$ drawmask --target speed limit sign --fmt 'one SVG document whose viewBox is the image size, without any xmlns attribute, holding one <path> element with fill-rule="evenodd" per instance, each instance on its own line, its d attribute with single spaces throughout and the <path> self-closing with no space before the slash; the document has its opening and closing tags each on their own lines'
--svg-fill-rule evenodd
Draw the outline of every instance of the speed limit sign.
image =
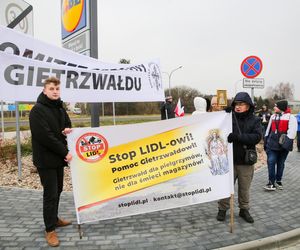
<svg viewBox="0 0 300 250">
<path fill-rule="evenodd" d="M 33 11 L 28 12 L 29 6 L 31 10 L 32 8 L 33 7 L 29 5 L 29 4 L 22 0 L 1 0 L 0 3 L 0 24 L 4 26 L 7 26 L 17 19 L 20 19 L 14 29 L 30 35 L 33 35 Z"/>
</svg>

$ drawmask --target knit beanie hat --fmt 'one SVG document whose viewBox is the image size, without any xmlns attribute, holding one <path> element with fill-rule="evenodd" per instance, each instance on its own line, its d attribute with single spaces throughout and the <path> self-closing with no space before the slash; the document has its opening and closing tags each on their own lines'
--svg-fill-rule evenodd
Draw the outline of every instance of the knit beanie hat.
<svg viewBox="0 0 300 250">
<path fill-rule="evenodd" d="M 277 108 L 284 112 L 285 112 L 288 106 L 288 102 L 285 100 L 281 100 L 277 102 L 276 103 Z"/>
</svg>

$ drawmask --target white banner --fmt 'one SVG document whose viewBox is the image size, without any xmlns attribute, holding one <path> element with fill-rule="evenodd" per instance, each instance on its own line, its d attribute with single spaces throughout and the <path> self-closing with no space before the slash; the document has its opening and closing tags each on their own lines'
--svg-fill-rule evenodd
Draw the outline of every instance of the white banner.
<svg viewBox="0 0 300 250">
<path fill-rule="evenodd" d="M 61 80 L 61 96 L 63 101 L 70 102 L 131 102 L 156 101 L 163 100 L 164 96 L 163 90 L 152 85 L 146 68 L 141 68 L 143 72 L 136 71 L 116 70 L 103 71 L 99 70 L 91 70 L 41 62 L 27 59 L 21 57 L 0 52 L 0 87 L 2 91 L 0 93 L 0 100 L 11 101 L 36 101 L 37 97 L 43 88 L 43 80 L 51 76 L 55 76 Z"/>
<path fill-rule="evenodd" d="M 231 196 L 233 192 L 233 170 L 232 145 L 227 143 L 226 139 L 232 128 L 231 114 L 222 111 L 187 117 L 147 123 L 115 126 L 108 126 L 97 128 L 75 128 L 68 138 L 69 149 L 73 156 L 71 163 L 72 180 L 77 218 L 79 224 L 89 222 L 150 212 L 212 201 Z"/>
<path fill-rule="evenodd" d="M 92 58 L 84 55 L 79 54 L 67 49 L 58 47 L 53 45 L 36 39 L 30 36 L 9 28 L 0 25 L 0 51 L 13 54 L 19 56 L 45 62 L 51 63 L 55 63 L 68 66 L 77 67 L 86 67 L 92 69 L 100 69 L 129 70 L 133 70 L 140 71 L 140 64 L 128 64 L 106 63 L 102 62 L 97 59 Z"/>
<path fill-rule="evenodd" d="M 61 48 L 42 42 L 24 34 L 2 26 L 0 26 L 0 51 L 2 51 L 0 60 L 1 68 L 0 76 L 1 82 L 1 86 L 0 99 L 7 101 L 35 101 L 38 93 L 41 92 L 41 81 L 50 75 L 61 77 L 62 83 L 65 86 L 62 97 L 63 101 L 78 102 L 129 102 L 152 101 L 163 101 L 164 95 L 160 68 L 158 62 L 154 61 L 138 64 L 116 64 L 104 63 L 92 58 L 78 54 L 66 49 Z M 10 57 L 9 53 L 15 55 Z"/>
</svg>

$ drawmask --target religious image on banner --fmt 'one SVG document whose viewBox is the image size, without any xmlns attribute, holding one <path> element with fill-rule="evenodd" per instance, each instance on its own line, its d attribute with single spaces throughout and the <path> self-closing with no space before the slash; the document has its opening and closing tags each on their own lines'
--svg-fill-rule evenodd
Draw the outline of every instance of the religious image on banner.
<svg viewBox="0 0 300 250">
<path fill-rule="evenodd" d="M 210 170 L 213 176 L 214 175 L 223 175 L 229 172 L 229 168 L 227 154 L 227 148 L 224 142 L 225 140 L 220 135 L 220 131 L 217 129 L 213 129 L 215 130 L 210 130 L 209 135 L 206 140 L 207 142 L 207 154 L 211 162 Z"/>
</svg>

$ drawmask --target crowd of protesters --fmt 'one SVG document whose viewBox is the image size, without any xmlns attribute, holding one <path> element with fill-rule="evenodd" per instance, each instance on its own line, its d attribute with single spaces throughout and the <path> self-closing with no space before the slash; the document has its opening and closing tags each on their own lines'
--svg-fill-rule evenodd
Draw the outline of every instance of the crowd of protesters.
<svg viewBox="0 0 300 250">
<path fill-rule="evenodd" d="M 285 163 L 289 152 L 293 150 L 293 140 L 297 137 L 297 148 L 300 153 L 300 111 L 296 116 L 292 115 L 287 100 L 280 100 L 275 103 L 272 112 L 265 103 L 258 110 L 256 103 L 253 103 L 247 92 L 238 92 L 233 100 L 231 106 L 227 107 L 219 104 L 217 96 L 213 96 L 211 99 L 199 97 L 194 97 L 194 104 L 195 110 L 192 115 L 225 110 L 227 112 L 232 112 L 232 123 L 233 131 L 228 135 L 227 139 L 228 143 L 233 143 L 234 179 L 234 183 L 238 181 L 238 200 L 240 211 L 239 215 L 248 223 L 253 223 L 254 219 L 250 214 L 250 187 L 254 173 L 254 162 L 245 162 L 246 149 L 251 149 L 256 150 L 256 144 L 263 140 L 264 144 L 264 149 L 267 156 L 267 164 L 268 176 L 267 185 L 263 188 L 268 191 L 283 190 L 283 184 L 282 180 L 284 171 Z M 167 97 L 166 101 L 161 108 L 162 119 L 175 118 L 171 98 Z M 219 211 L 217 216 L 217 220 L 224 221 L 226 217 L 226 212 L 229 207 L 229 197 L 218 202 Z"/>
<path fill-rule="evenodd" d="M 192 115 L 200 115 L 206 112 L 218 112 L 224 110 L 232 115 L 232 131 L 227 137 L 227 142 L 233 144 L 233 171 L 234 183 L 238 181 L 238 194 L 239 216 L 249 223 L 253 223 L 254 219 L 250 214 L 250 188 L 254 173 L 254 165 L 257 159 L 248 160 L 246 156 L 250 151 L 256 156 L 256 145 L 263 139 L 267 156 L 268 182 L 264 188 L 268 191 L 283 190 L 282 180 L 284 171 L 285 161 L 289 153 L 293 148 L 293 140 L 297 137 L 297 147 L 300 152 L 300 112 L 296 116 L 292 115 L 286 99 L 275 102 L 273 113 L 269 110 L 267 106 L 263 105 L 261 110 L 255 110 L 256 106 L 247 92 L 238 92 L 229 107 L 225 99 L 220 103 L 220 99 L 215 96 L 211 99 L 199 97 L 194 98 L 195 110 Z M 69 226 L 71 222 L 58 217 L 58 211 L 60 196 L 63 187 L 64 167 L 73 159 L 67 148 L 66 135 L 72 132 L 70 119 L 60 98 L 60 81 L 56 78 L 52 77 L 45 80 L 43 90 L 38 97 L 37 102 L 31 111 L 29 119 L 32 136 L 33 162 L 37 169 L 43 188 L 43 216 L 45 227 L 45 237 L 48 245 L 54 247 L 59 245 L 59 240 L 55 228 Z M 175 118 L 175 109 L 172 96 L 167 96 L 160 109 L 162 120 Z M 229 208 L 229 197 L 218 201 L 218 209 L 217 220 L 223 222 L 226 218 L 226 212 Z"/>
</svg>

